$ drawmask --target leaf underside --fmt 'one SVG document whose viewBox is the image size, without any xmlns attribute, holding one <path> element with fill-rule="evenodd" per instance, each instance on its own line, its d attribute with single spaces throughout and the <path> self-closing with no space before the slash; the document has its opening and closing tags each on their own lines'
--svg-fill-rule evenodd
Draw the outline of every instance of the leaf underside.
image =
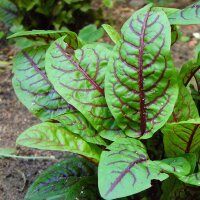
<svg viewBox="0 0 200 200">
<path fill-rule="evenodd" d="M 186 153 L 190 153 L 198 151 L 198 150 L 200 146 L 200 139 L 199 141 L 200 135 L 200 122 L 199 118 L 192 120 L 184 121 L 177 123 L 166 124 L 163 128 L 162 131 L 164 135 L 164 144 L 165 152 L 168 157 L 173 156 L 177 156 L 182 155 Z"/>
<path fill-rule="evenodd" d="M 124 25 L 122 29 L 122 40 L 116 44 L 114 51 L 108 65 L 108 70 L 106 76 L 105 86 L 106 99 L 109 107 L 119 126 L 123 129 L 128 136 L 135 137 L 140 137 L 144 139 L 151 137 L 157 130 L 163 126 L 171 114 L 177 97 L 178 90 L 176 76 L 176 71 L 173 65 L 170 53 L 170 36 L 170 26 L 164 12 L 159 9 L 151 11 L 151 8 L 148 4 L 147 6 L 135 13 Z"/>
<path fill-rule="evenodd" d="M 64 113 L 68 111 L 74 110 L 73 106 L 69 105 L 57 92 L 49 81 L 46 74 L 45 69 L 45 55 L 47 47 L 42 45 L 41 47 L 31 48 L 24 49 L 22 52 L 18 53 L 14 59 L 13 68 L 14 75 L 13 80 L 13 85 L 15 92 L 19 99 L 29 110 L 31 112 L 42 120 L 46 120 L 53 117 Z"/>
</svg>

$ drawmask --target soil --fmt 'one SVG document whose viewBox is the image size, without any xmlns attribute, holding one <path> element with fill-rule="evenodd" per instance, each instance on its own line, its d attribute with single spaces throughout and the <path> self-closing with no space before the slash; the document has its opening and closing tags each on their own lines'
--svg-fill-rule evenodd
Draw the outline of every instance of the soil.
<svg viewBox="0 0 200 200">
<path fill-rule="evenodd" d="M 13 90 L 11 81 L 12 77 L 10 61 L 16 49 L 12 46 L 6 47 L 4 42 L 0 42 L 0 61 L 6 61 L 4 69 L 0 63 L 0 147 L 8 148 L 11 147 L 15 147 L 15 140 L 22 131 L 31 126 L 39 122 L 35 117 L 30 114 L 27 110 L 17 99 Z M 37 175 L 57 161 L 65 158 L 70 154 L 64 153 L 48 151 L 43 151 L 19 147 L 16 147 L 17 151 L 17 155 L 30 156 L 49 156 L 47 157 L 55 156 L 56 160 L 31 160 L 8 158 L 0 159 L 0 200 L 22 200 L 28 188 Z M 199 41 L 192 34 L 196 32 L 200 33 L 200 26 L 185 26 L 181 28 L 183 35 L 187 37 L 188 42 L 180 41 L 172 47 L 172 53 L 176 67 L 179 68 L 184 62 L 193 57 L 195 47 Z M 143 5 L 141 0 L 139 5 L 134 1 L 129 1 L 129 3 L 116 5 L 111 11 L 104 11 L 104 18 L 116 26 L 119 31 L 122 24 L 133 12 Z M 172 3 L 171 6 L 180 8 L 194 1 L 180 1 L 177 3 Z"/>
</svg>

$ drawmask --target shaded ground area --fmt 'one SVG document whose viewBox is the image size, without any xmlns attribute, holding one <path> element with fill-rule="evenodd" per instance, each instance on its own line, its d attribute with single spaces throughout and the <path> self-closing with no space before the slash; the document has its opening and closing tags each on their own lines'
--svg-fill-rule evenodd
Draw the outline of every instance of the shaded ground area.
<svg viewBox="0 0 200 200">
<path fill-rule="evenodd" d="M 57 160 L 35 160 L 11 159 L 0 159 L 0 200 L 22 200 L 28 187 L 39 173 L 44 169 L 56 162 L 58 160 L 63 159 L 69 154 L 56 152 L 42 151 L 32 149 L 17 147 L 17 152 L 19 155 L 34 156 L 55 156 Z M 18 101 L 14 93 L 11 83 L 12 74 L 11 73 L 11 66 L 5 63 L 3 64 L 7 67 L 0 67 L 0 147 L 14 147 L 17 136 L 24 130 L 34 124 L 38 123 L 38 120 L 28 112 L 26 108 Z M 183 63 L 194 55 L 194 49 L 198 41 L 192 34 L 196 32 L 200 33 L 200 26 L 184 26 L 182 29 L 183 35 L 188 37 L 186 42 L 180 41 L 173 46 L 173 56 L 176 66 L 180 67 Z M 105 12 L 105 17 L 109 18 L 112 23 L 115 24 L 117 29 L 119 30 L 122 24 L 132 13 L 140 5 L 136 5 L 133 1 L 129 1 L 132 2 L 133 8 L 129 6 L 121 4 L 110 11 Z M 2 42 L 0 45 L 0 61 L 4 61 L 9 62 L 12 57 L 13 52 L 12 51 L 13 47 L 6 48 Z M 190 1 L 183 1 L 180 3 L 172 4 L 173 7 L 182 7 Z"/>
</svg>

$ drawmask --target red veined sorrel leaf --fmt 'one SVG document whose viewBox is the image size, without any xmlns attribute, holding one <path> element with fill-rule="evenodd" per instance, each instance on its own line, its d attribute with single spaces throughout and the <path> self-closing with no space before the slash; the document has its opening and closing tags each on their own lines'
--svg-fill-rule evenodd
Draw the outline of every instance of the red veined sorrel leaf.
<svg viewBox="0 0 200 200">
<path fill-rule="evenodd" d="M 174 109 L 171 116 L 168 121 L 168 123 L 173 122 L 185 121 L 190 119 L 194 119 L 199 117 L 198 111 L 194 101 L 191 95 L 188 90 L 183 84 L 181 80 L 179 80 L 179 93 L 178 98 L 175 105 Z"/>
<path fill-rule="evenodd" d="M 98 161 L 101 153 L 101 149 L 97 146 L 93 144 L 90 144 L 85 141 L 79 136 L 70 132 L 59 124 L 47 122 L 43 122 L 45 123 L 38 124 L 31 127 L 24 131 L 17 139 L 16 143 L 23 146 L 40 149 L 47 150 L 67 151 L 82 155 L 91 158 L 93 158 Z"/>
<path fill-rule="evenodd" d="M 200 1 L 197 2 L 191 5 L 184 9 L 173 12 L 170 15 L 169 13 L 168 17 L 171 25 L 172 24 L 182 25 L 195 24 L 200 24 Z"/>
<path fill-rule="evenodd" d="M 80 112 L 76 111 L 74 112 L 68 113 L 55 117 L 54 119 L 60 122 L 63 126 L 64 127 L 73 133 L 74 133 L 81 136 L 84 140 L 90 143 L 99 144 L 97 145 L 102 145 L 106 146 L 106 142 L 98 135 L 96 131 L 91 125 Z"/>
<path fill-rule="evenodd" d="M 79 45 L 79 47 L 81 46 L 81 42 L 77 40 L 76 41 L 77 36 L 76 33 L 70 31 L 56 30 L 34 30 L 32 31 L 24 31 L 18 32 L 8 37 L 9 39 L 14 38 L 21 38 L 21 37 L 36 41 L 41 40 L 49 44 L 49 42 L 53 41 L 65 35 L 69 41 L 70 37 L 72 42 L 73 40 L 73 44 L 71 46 L 78 48 Z"/>
<path fill-rule="evenodd" d="M 168 157 L 181 155 L 187 153 L 192 153 L 198 151 L 198 150 L 200 146 L 200 118 L 196 119 L 192 119 L 187 121 L 182 121 L 178 123 L 176 123 L 166 124 L 162 129 L 162 131 L 164 135 L 164 144 L 165 152 Z"/>
<path fill-rule="evenodd" d="M 89 199 L 93 200 L 96 199 L 100 199 L 97 186 L 96 167 L 91 163 L 81 158 L 67 158 L 69 159 L 57 163 L 52 166 L 40 174 L 28 190 L 27 194 L 26 192 L 25 200 L 35 199 L 33 200 L 50 199 L 61 199 L 65 200 L 70 199 Z"/>
<path fill-rule="evenodd" d="M 13 86 L 17 95 L 19 99 L 29 110 L 31 112 L 42 120 L 46 120 L 58 115 L 65 113 L 67 111 L 74 110 L 73 106 L 69 105 L 56 91 L 46 76 L 44 60 L 47 47 L 44 46 L 33 48 L 33 47 L 25 49 L 17 54 L 14 59 L 13 66 L 14 77 L 13 78 Z"/>
<path fill-rule="evenodd" d="M 151 180 L 156 179 L 161 181 L 167 178 L 169 176 L 166 174 L 161 172 L 161 168 L 159 166 L 149 159 L 145 147 L 139 140 L 133 139 L 124 139 L 120 138 L 107 147 L 111 151 L 103 151 L 100 160 L 98 170 L 98 183 L 101 196 L 106 199 L 114 199 L 131 195 L 139 192 L 151 187 Z"/>
<path fill-rule="evenodd" d="M 170 56 L 171 34 L 169 22 L 163 11 L 159 10 L 159 9 L 151 11 L 151 6 L 148 5 L 134 14 L 124 25 L 122 29 L 122 35 L 123 39 L 115 46 L 113 53 L 108 65 L 108 69 L 105 83 L 106 87 L 106 99 L 109 107 L 118 124 L 122 129 L 126 129 L 125 133 L 129 136 L 134 137 L 149 138 L 160 128 L 165 124 L 172 112 L 178 94 L 177 79 L 177 75 Z"/>
<path fill-rule="evenodd" d="M 110 51 L 100 44 L 90 45 L 85 45 L 83 48 L 75 50 L 74 55 L 67 54 L 66 49 L 68 48 L 68 44 L 64 41 L 65 37 L 62 37 L 54 42 L 50 47 L 47 52 L 46 57 L 46 68 L 48 77 L 59 93 L 65 100 L 71 104 L 81 112 L 93 126 L 97 130 L 110 129 L 114 122 L 113 118 L 107 106 L 104 95 L 104 81 L 105 71 L 110 53 Z"/>
</svg>

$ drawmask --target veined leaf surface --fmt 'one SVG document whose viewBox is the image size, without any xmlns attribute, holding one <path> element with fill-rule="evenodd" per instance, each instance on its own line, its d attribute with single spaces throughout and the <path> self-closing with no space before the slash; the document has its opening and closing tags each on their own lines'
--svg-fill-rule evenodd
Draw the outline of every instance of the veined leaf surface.
<svg viewBox="0 0 200 200">
<path fill-rule="evenodd" d="M 182 121 L 178 123 L 176 123 L 166 124 L 162 129 L 162 131 L 164 135 L 164 146 L 165 152 L 168 157 L 173 156 L 178 156 L 187 153 L 197 152 L 200 146 L 200 118 L 197 119 L 193 119 L 186 121 Z"/>
<path fill-rule="evenodd" d="M 25 49 L 21 52 L 18 53 L 14 59 L 13 66 L 14 77 L 13 78 L 13 86 L 17 95 L 19 99 L 29 110 L 31 112 L 42 120 L 46 120 L 53 117 L 64 113 L 67 111 L 74 110 L 74 108 L 65 101 L 56 91 L 48 79 L 45 70 L 45 55 L 47 47 L 44 46 L 33 48 L 33 47 Z"/>
<path fill-rule="evenodd" d="M 52 150 L 67 151 L 75 153 L 99 160 L 100 155 L 101 153 L 101 149 L 95 145 L 93 144 L 89 144 L 86 142 L 80 137 L 79 136 L 72 133 L 58 124 L 48 122 L 45 122 L 40 124 L 31 127 L 23 132 L 18 138 L 16 142 L 18 144 L 24 146 L 40 149 L 48 150 Z"/>
<path fill-rule="evenodd" d="M 172 24 L 182 25 L 195 24 L 200 24 L 200 1 L 197 2 L 181 10 L 179 10 L 168 15 L 168 17 L 171 25 Z"/>
<path fill-rule="evenodd" d="M 68 48 L 68 44 L 64 40 L 64 36 L 54 42 L 50 47 L 47 52 L 46 57 L 46 66 L 47 74 L 50 80 L 62 97 L 80 111 L 94 127 L 97 130 L 109 129 L 113 124 L 114 120 L 107 106 L 104 95 L 104 81 L 105 71 L 110 53 L 110 51 L 100 44 L 94 45 L 86 45 L 82 48 L 76 50 L 72 56 L 68 54 L 65 50 Z"/>
<path fill-rule="evenodd" d="M 159 180 L 161 181 L 167 178 L 169 176 L 166 174 L 161 172 L 161 170 L 159 166 L 149 159 L 145 147 L 139 140 L 132 139 L 121 139 L 117 140 L 108 147 L 109 151 L 104 151 L 102 152 L 98 169 L 98 183 L 101 196 L 106 199 L 114 199 L 131 195 L 139 192 L 151 187 L 151 180 Z"/>
<path fill-rule="evenodd" d="M 200 172 L 199 172 L 186 176 L 180 177 L 179 179 L 185 183 L 197 186 L 200 186 Z"/>
<path fill-rule="evenodd" d="M 120 138 L 124 138 L 128 137 L 123 133 L 123 131 L 119 129 L 120 130 L 114 130 L 116 131 L 110 130 L 104 130 L 100 132 L 99 133 L 99 134 L 101 137 L 111 141 L 114 141 Z"/>
<path fill-rule="evenodd" d="M 100 137 L 96 131 L 91 125 L 80 112 L 76 111 L 75 112 L 63 114 L 56 117 L 54 119 L 59 121 L 64 127 L 73 133 L 80 135 L 84 140 L 90 143 L 92 143 L 106 146 L 106 144 L 104 140 Z"/>
<path fill-rule="evenodd" d="M 109 107 L 118 124 L 121 128 L 126 130 L 126 135 L 133 137 L 149 138 L 160 128 L 165 124 L 172 112 L 178 93 L 176 70 L 174 68 L 170 54 L 171 36 L 170 24 L 164 12 L 158 9 L 151 11 L 151 5 L 148 5 L 135 13 L 124 25 L 121 31 L 123 39 L 115 46 L 113 53 L 108 65 L 108 70 L 106 74 L 105 86 L 106 99 Z"/>
<path fill-rule="evenodd" d="M 76 34 L 70 31 L 58 30 L 34 30 L 30 31 L 21 31 L 14 34 L 8 37 L 8 39 L 17 38 L 21 38 L 21 37 L 29 39 L 39 41 L 37 40 L 42 40 L 48 43 L 51 41 L 53 41 L 65 35 L 65 36 L 72 37 L 77 37 Z"/>
<path fill-rule="evenodd" d="M 17 16 L 17 7 L 14 5 L 16 4 L 14 4 L 8 0 L 1 0 L 0 9 L 0 21 L 2 21 L 6 26 L 10 26 L 12 25 L 14 20 Z"/>
<path fill-rule="evenodd" d="M 190 119 L 194 119 L 199 117 L 198 111 L 194 101 L 191 95 L 188 90 L 183 84 L 181 80 L 179 82 L 179 93 L 178 98 L 175 105 L 174 109 L 171 116 L 168 121 L 168 123 L 173 122 L 185 121 Z"/>
<path fill-rule="evenodd" d="M 94 200 L 99 197 L 97 185 L 96 171 L 96 167 L 89 162 L 81 158 L 71 158 L 64 161 L 57 163 L 49 168 L 39 175 L 35 181 L 28 190 L 25 197 L 25 200 L 29 200 L 54 199 L 61 199 L 65 200 L 70 199 L 89 199 Z"/>
<path fill-rule="evenodd" d="M 181 79 L 182 80 L 184 85 L 187 86 L 190 81 L 195 74 L 200 68 L 200 60 L 195 59 L 191 59 L 193 60 L 190 60 L 183 65 L 181 69 L 179 74 Z"/>
</svg>

